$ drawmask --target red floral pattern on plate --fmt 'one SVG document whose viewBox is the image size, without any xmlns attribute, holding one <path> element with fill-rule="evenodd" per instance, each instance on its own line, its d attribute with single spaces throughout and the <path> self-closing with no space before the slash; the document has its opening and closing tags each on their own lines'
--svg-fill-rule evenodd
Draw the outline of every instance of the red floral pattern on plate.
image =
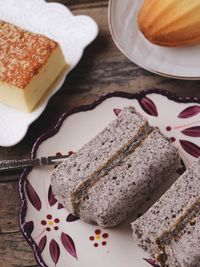
<svg viewBox="0 0 200 267">
<path fill-rule="evenodd" d="M 194 124 L 200 123 L 200 120 L 199 120 L 183 125 L 178 125 L 173 127 L 168 125 L 165 128 L 167 132 L 169 132 L 173 131 L 174 135 L 175 135 L 177 130 L 183 129 L 184 130 L 180 131 L 183 135 L 193 137 L 200 137 L 200 126 Z M 142 96 L 144 97 L 139 98 L 138 101 L 141 107 L 148 115 L 156 117 L 159 117 L 159 112 L 155 103 L 153 100 L 146 96 Z M 200 155 L 200 147 L 194 143 L 188 140 L 184 140 L 180 139 L 179 142 L 184 151 L 197 159 Z M 177 118 L 182 119 L 189 119 L 199 114 L 200 112 L 200 106 L 198 105 L 194 105 L 183 109 L 178 115 L 177 113 Z M 170 138 L 172 142 L 176 142 L 178 140 L 175 136 L 171 136 Z M 194 127 L 186 128 L 189 126 L 193 126 Z M 117 108 L 113 110 L 118 110 Z"/>
<path fill-rule="evenodd" d="M 59 226 L 58 225 L 60 221 L 58 218 L 55 218 L 55 220 L 51 214 L 48 214 L 45 219 L 44 218 L 41 222 L 41 226 L 42 225 L 46 227 L 46 231 L 50 232 L 53 228 L 55 231 L 59 230 Z"/>
<path fill-rule="evenodd" d="M 106 246 L 107 244 L 107 240 L 109 236 L 110 235 L 106 232 L 102 232 L 102 230 L 98 229 L 97 228 L 94 232 L 94 235 L 90 236 L 89 239 L 89 240 L 93 242 L 93 246 L 95 247 L 99 247 L 99 245 Z"/>
<path fill-rule="evenodd" d="M 157 107 L 156 106 L 154 102 L 149 98 L 145 96 L 139 99 L 139 103 L 143 110 L 148 114 L 152 116 L 153 116 L 157 117 L 158 115 Z"/>
<path fill-rule="evenodd" d="M 51 184 L 49 185 L 47 193 L 47 207 L 46 211 L 48 211 L 45 218 L 42 218 L 40 222 L 41 231 L 38 235 L 32 238 L 37 242 L 39 238 L 38 247 L 41 254 L 45 250 L 48 238 L 50 238 L 49 247 L 49 252 L 51 256 L 52 261 L 55 265 L 58 263 L 60 256 L 60 242 L 64 246 L 65 250 L 73 257 L 77 259 L 77 254 L 75 245 L 73 239 L 67 234 L 60 229 L 60 219 L 53 216 L 50 212 L 51 208 L 53 208 L 57 202 L 58 202 L 53 193 Z M 42 205 L 40 198 L 36 191 L 28 180 L 26 182 L 26 190 L 27 196 L 30 202 L 35 209 L 39 212 L 44 213 L 45 205 Z M 34 225 L 33 220 L 25 223 L 24 229 L 29 236 L 31 236 L 34 229 Z M 67 214 L 66 222 L 74 222 L 80 219 L 71 214 Z M 48 235 L 52 231 L 61 231 L 59 235 L 61 236 L 56 240 Z M 58 203 L 57 210 L 63 209 L 62 204 Z M 69 156 L 73 154 L 71 150 L 68 154 Z M 57 152 L 56 155 L 63 155 L 59 152 Z"/>
<path fill-rule="evenodd" d="M 185 109 L 180 113 L 178 114 L 178 118 L 185 119 L 192 117 L 200 113 L 200 106 L 194 105 L 196 106 L 192 106 Z"/>
<path fill-rule="evenodd" d="M 28 198 L 31 203 L 35 208 L 36 210 L 40 211 L 40 210 L 42 206 L 40 199 L 38 195 L 33 187 L 29 181 L 28 179 L 26 182 L 26 191 Z"/>
<path fill-rule="evenodd" d="M 183 148 L 186 152 L 194 157 L 198 158 L 199 156 L 200 158 L 200 147 L 193 143 L 189 141 L 183 140 L 179 140 L 180 143 Z"/>
<path fill-rule="evenodd" d="M 73 221 L 79 220 L 79 218 L 71 214 L 69 214 L 66 219 L 67 222 L 75 222 Z"/>
<path fill-rule="evenodd" d="M 143 259 L 151 265 L 151 266 L 155 267 L 159 267 L 161 266 L 157 264 L 155 260 L 149 259 Z"/>
<path fill-rule="evenodd" d="M 53 206 L 57 201 L 54 196 L 53 192 L 52 191 L 52 187 L 50 184 L 48 194 L 48 199 L 50 206 Z"/>
<path fill-rule="evenodd" d="M 28 221 L 30 222 L 26 222 L 24 228 L 26 232 L 27 234 L 28 232 L 29 237 L 31 235 L 34 229 L 34 225 L 33 221 Z"/>
<path fill-rule="evenodd" d="M 119 116 L 120 112 L 121 114 L 122 109 L 117 108 L 112 110 L 114 111 L 114 112 L 116 116 Z"/>
<path fill-rule="evenodd" d="M 63 209 L 64 208 L 62 204 L 58 203 L 57 209 L 58 208 L 59 209 Z"/>
<path fill-rule="evenodd" d="M 77 255 L 75 246 L 74 242 L 70 236 L 64 233 L 62 233 L 61 236 L 61 240 L 64 247 L 70 255 L 77 259 Z"/>
<path fill-rule="evenodd" d="M 50 253 L 52 260 L 56 265 L 58 261 L 60 256 L 60 248 L 57 242 L 53 239 L 52 239 L 49 246 Z"/>
<path fill-rule="evenodd" d="M 42 253 L 46 245 L 47 241 L 47 236 L 45 236 L 47 235 L 43 236 L 39 242 L 38 246 L 40 250 L 41 254 Z"/>
<path fill-rule="evenodd" d="M 157 117 L 159 115 L 155 103 L 150 99 L 146 97 L 144 97 L 138 100 L 141 106 L 145 112 L 149 115 Z M 179 140 L 181 146 L 187 153 L 196 158 L 200 157 L 200 147 L 193 143 L 189 141 L 185 140 Z M 200 110 L 200 106 L 193 106 L 182 111 L 178 116 L 178 117 L 183 118 L 194 116 L 198 114 Z M 200 137 L 200 126 L 196 126 L 188 128 L 187 128 L 181 131 L 181 133 L 187 136 L 196 137 Z M 165 127 L 166 131 L 169 132 L 177 130 L 188 126 L 187 124 L 185 125 L 179 125 L 174 127 L 170 126 L 169 125 Z M 117 108 L 113 109 L 113 110 L 117 117 L 118 116 L 120 115 L 121 109 Z M 172 136 L 170 138 L 172 142 L 176 142 L 177 141 L 176 137 Z M 192 123 L 188 124 L 191 125 L 191 124 Z"/>
<path fill-rule="evenodd" d="M 187 128 L 182 131 L 181 132 L 185 135 L 192 137 L 200 137 L 200 126 L 196 126 L 188 128 Z"/>
</svg>

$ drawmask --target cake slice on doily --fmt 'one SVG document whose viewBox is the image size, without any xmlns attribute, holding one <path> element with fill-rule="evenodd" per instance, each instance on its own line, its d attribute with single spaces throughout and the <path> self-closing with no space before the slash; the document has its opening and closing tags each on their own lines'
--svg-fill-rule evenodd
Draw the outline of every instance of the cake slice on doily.
<svg viewBox="0 0 200 267">
<path fill-rule="evenodd" d="M 0 20 L 0 102 L 4 103 L 19 110 L 28 112 L 32 111 L 62 71 L 67 66 L 62 51 L 58 43 L 42 35 L 33 33 L 20 28 L 12 24 Z"/>
</svg>

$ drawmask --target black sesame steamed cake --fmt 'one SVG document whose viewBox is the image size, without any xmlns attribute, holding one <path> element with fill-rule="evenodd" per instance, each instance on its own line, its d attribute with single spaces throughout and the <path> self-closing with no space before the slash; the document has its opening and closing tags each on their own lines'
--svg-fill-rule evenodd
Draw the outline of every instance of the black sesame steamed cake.
<svg viewBox="0 0 200 267">
<path fill-rule="evenodd" d="M 122 222 L 150 197 L 153 191 L 159 187 L 179 166 L 180 160 L 177 149 L 161 134 L 159 130 L 150 127 L 147 121 L 141 114 L 137 113 L 133 107 L 128 107 L 123 109 L 119 116 L 102 131 L 89 142 L 54 170 L 51 177 L 52 188 L 57 199 L 67 210 L 76 216 L 87 222 L 97 224 L 103 227 L 112 227 Z"/>
<path fill-rule="evenodd" d="M 200 185 L 200 157 L 170 188 L 147 212 L 132 224 L 134 236 L 140 246 L 151 254 L 155 258 L 159 261 L 162 267 L 200 267 Z"/>
</svg>

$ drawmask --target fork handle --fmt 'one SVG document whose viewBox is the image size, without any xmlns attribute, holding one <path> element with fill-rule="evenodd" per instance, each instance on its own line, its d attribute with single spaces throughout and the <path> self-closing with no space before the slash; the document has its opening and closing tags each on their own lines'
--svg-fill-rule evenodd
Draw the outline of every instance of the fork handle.
<svg viewBox="0 0 200 267">
<path fill-rule="evenodd" d="M 0 163 L 0 171 L 15 170 L 23 169 L 23 168 L 31 166 L 37 166 L 41 165 L 41 163 L 40 159 L 23 159 L 17 160 L 13 159 L 15 160 L 1 160 Z"/>
</svg>

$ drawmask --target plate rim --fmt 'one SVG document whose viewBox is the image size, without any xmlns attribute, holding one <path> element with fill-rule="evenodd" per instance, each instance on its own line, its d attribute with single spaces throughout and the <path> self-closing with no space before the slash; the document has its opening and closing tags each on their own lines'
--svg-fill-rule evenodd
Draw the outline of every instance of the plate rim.
<svg viewBox="0 0 200 267">
<path fill-rule="evenodd" d="M 150 94 L 155 94 L 164 96 L 173 101 L 177 103 L 195 103 L 200 104 L 200 97 L 186 96 L 179 96 L 176 94 L 169 91 L 157 88 L 151 88 L 149 89 L 143 90 L 135 93 L 131 93 L 122 91 L 114 91 L 104 94 L 100 96 L 90 104 L 77 106 L 74 107 L 61 114 L 56 123 L 50 128 L 37 138 L 32 148 L 30 155 L 32 159 L 36 157 L 37 151 L 40 145 L 48 139 L 58 133 L 64 122 L 68 117 L 74 114 L 81 112 L 92 110 L 94 109 L 104 101 L 113 97 L 119 97 L 127 99 L 139 99 Z M 38 246 L 31 236 L 29 236 L 25 229 L 25 221 L 27 209 L 27 204 L 24 187 L 28 174 L 32 171 L 33 167 L 26 167 L 20 176 L 19 181 L 18 188 L 20 203 L 18 218 L 19 228 L 25 240 L 31 248 L 35 257 L 36 262 L 42 267 L 49 267 L 45 263 L 43 259 L 39 250 Z"/>
<path fill-rule="evenodd" d="M 116 46 L 124 56 L 128 58 L 131 62 L 135 64 L 141 68 L 147 71 L 151 72 L 155 74 L 169 78 L 183 80 L 200 80 L 200 76 L 178 76 L 161 72 L 155 70 L 149 67 L 140 65 L 141 64 L 136 63 L 136 61 L 133 61 L 133 60 L 127 51 L 124 50 L 114 32 L 113 28 L 111 11 L 112 9 L 112 5 L 114 2 L 114 0 L 109 0 L 108 7 L 108 24 L 111 36 L 112 36 L 113 42 L 114 42 Z"/>
</svg>

